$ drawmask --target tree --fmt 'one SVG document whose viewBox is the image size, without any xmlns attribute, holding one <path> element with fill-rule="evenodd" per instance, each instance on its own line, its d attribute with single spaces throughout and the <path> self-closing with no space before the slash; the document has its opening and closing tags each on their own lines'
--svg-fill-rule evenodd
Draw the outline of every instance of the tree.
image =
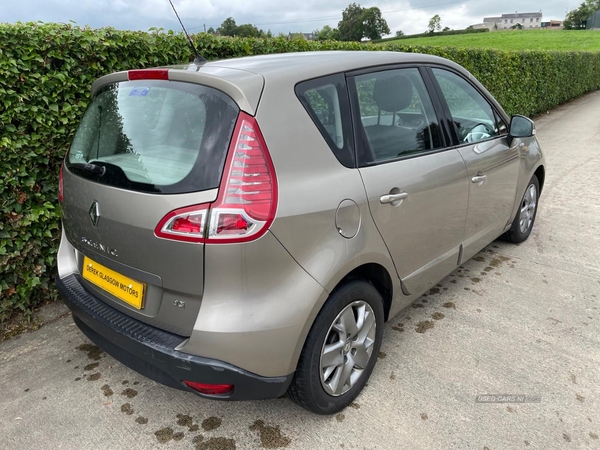
<svg viewBox="0 0 600 450">
<path fill-rule="evenodd" d="M 442 29 L 440 16 L 436 13 L 429 21 L 428 28 L 428 32 L 432 33 L 436 31 L 440 31 Z"/>
<path fill-rule="evenodd" d="M 452 30 L 448 27 L 444 27 L 442 31 L 445 31 L 443 32 L 447 31 L 451 31 Z"/>
<path fill-rule="evenodd" d="M 216 32 L 214 28 L 213 27 L 209 27 L 208 31 L 207 29 L 207 34 L 212 34 L 212 35 L 216 34 Z"/>
<path fill-rule="evenodd" d="M 600 9 L 600 0 L 586 0 L 577 8 L 568 12 L 564 21 L 564 29 L 573 30 L 577 30 L 586 29 L 587 21 L 592 15 L 592 14 Z"/>
<path fill-rule="evenodd" d="M 314 35 L 315 35 L 317 40 L 321 41 L 326 40 L 338 40 L 339 36 L 339 33 L 337 29 L 333 28 L 332 29 L 329 25 L 325 25 L 322 29 L 318 29 L 314 31 Z"/>
<path fill-rule="evenodd" d="M 379 39 L 383 35 L 391 33 L 387 23 L 382 17 L 380 9 L 376 7 L 366 8 L 362 8 L 359 4 L 351 3 L 342 13 L 342 20 L 338 23 L 339 39 L 343 41 L 360 41 L 364 38 L 373 39 Z"/>
<path fill-rule="evenodd" d="M 235 36 L 236 30 L 237 30 L 237 26 L 235 21 L 232 17 L 228 17 L 230 18 L 225 19 L 221 26 L 217 28 L 216 33 L 222 36 Z"/>
<path fill-rule="evenodd" d="M 351 3 L 342 13 L 342 19 L 338 24 L 339 36 L 341 41 L 361 41 L 363 37 L 362 18 L 363 8 L 359 5 L 355 3 Z"/>
<path fill-rule="evenodd" d="M 253 37 L 255 38 L 264 36 L 264 31 L 260 30 L 255 26 L 251 24 L 244 24 L 237 27 L 234 32 L 233 36 L 246 37 Z"/>
<path fill-rule="evenodd" d="M 306 40 L 306 38 L 303 33 L 302 33 L 296 32 L 298 33 L 291 33 L 288 35 L 288 39 L 293 41 L 302 40 Z"/>
<path fill-rule="evenodd" d="M 398 30 L 397 32 L 396 30 L 395 36 L 397 37 L 401 37 L 405 35 L 405 34 L 402 30 Z"/>
<path fill-rule="evenodd" d="M 259 29 L 255 26 L 251 24 L 243 24 L 238 26 L 233 18 L 231 17 L 226 19 L 216 31 L 216 34 L 223 36 L 240 37 L 250 37 L 254 38 L 265 37 L 269 37 L 270 31 L 266 34 L 262 29 Z M 212 28 L 207 32 L 211 32 Z"/>
<path fill-rule="evenodd" d="M 363 33 L 363 37 L 364 37 L 370 40 L 380 39 L 384 35 L 390 34 L 390 30 L 378 7 L 373 7 L 369 8 L 363 9 L 362 19 Z"/>
</svg>

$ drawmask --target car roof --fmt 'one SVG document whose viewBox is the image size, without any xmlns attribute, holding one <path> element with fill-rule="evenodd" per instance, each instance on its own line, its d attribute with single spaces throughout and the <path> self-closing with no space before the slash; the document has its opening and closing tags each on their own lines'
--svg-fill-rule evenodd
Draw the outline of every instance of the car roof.
<svg viewBox="0 0 600 450">
<path fill-rule="evenodd" d="M 381 65 L 398 64 L 440 64 L 452 67 L 468 75 L 462 67 L 444 58 L 425 54 L 382 51 L 317 51 L 315 52 L 301 52 L 261 55 L 207 62 L 197 71 L 201 73 L 203 69 L 211 71 L 218 68 L 234 70 L 241 70 L 261 75 L 267 80 L 277 78 L 299 81 L 325 75 Z M 171 66 L 172 69 L 189 70 L 191 64 Z"/>
<path fill-rule="evenodd" d="M 302 81 L 332 74 L 380 66 L 403 64 L 421 64 L 440 65 L 451 68 L 461 73 L 466 77 L 473 79 L 469 72 L 454 62 L 437 56 L 421 54 L 383 51 L 320 51 L 316 52 L 306 52 L 284 53 L 253 56 L 206 62 L 200 64 L 190 63 L 162 67 L 169 69 L 169 80 L 189 82 L 208 85 L 227 93 L 243 110 L 254 115 L 263 90 L 266 84 L 275 89 L 293 86 Z M 92 95 L 106 84 L 128 80 L 128 71 L 122 71 L 100 77 L 92 85 Z"/>
</svg>

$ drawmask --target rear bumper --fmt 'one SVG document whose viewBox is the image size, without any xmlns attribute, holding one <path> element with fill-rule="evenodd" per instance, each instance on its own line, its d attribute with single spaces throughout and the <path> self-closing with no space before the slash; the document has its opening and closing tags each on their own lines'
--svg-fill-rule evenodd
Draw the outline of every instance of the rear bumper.
<svg viewBox="0 0 600 450">
<path fill-rule="evenodd" d="M 291 381 L 293 374 L 279 377 L 263 377 L 222 361 L 193 355 L 175 350 L 186 338 L 169 333 L 136 320 L 112 308 L 85 290 L 79 281 L 77 275 L 69 275 L 61 279 L 57 276 L 55 280 L 63 301 L 71 309 L 75 323 L 88 338 L 106 352 L 128 367 L 157 382 L 174 388 L 190 391 L 207 398 L 226 400 L 254 400 L 280 397 L 285 393 Z M 224 395 L 211 395 L 201 394 L 184 384 L 182 380 L 211 384 L 234 384 L 234 390 Z"/>
</svg>

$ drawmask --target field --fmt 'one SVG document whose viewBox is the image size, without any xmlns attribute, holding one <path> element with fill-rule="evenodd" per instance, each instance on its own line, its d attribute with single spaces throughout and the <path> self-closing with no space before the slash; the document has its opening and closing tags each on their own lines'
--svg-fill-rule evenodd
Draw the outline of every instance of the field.
<svg viewBox="0 0 600 450">
<path fill-rule="evenodd" d="M 406 45 L 444 46 L 466 48 L 489 48 L 505 50 L 548 50 L 571 51 L 600 51 L 600 32 L 592 31 L 540 30 L 524 30 L 522 31 L 507 31 L 432 37 L 420 37 L 395 41 L 390 40 L 385 43 L 397 42 Z"/>
</svg>

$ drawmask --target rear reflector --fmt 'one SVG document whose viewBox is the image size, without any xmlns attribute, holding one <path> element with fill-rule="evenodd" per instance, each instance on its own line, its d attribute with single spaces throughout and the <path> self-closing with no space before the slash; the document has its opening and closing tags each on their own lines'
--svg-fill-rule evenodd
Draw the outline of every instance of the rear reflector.
<svg viewBox="0 0 600 450">
<path fill-rule="evenodd" d="M 208 384 L 189 381 L 184 381 L 185 384 L 195 390 L 203 394 L 212 395 L 220 395 L 225 394 L 232 391 L 235 385 L 229 384 Z"/>
<path fill-rule="evenodd" d="M 138 70 L 132 70 L 128 71 L 128 79 L 131 80 L 156 79 L 164 80 L 168 80 L 168 69 L 140 69 Z"/>
<path fill-rule="evenodd" d="M 61 203 L 64 199 L 64 190 L 63 171 L 63 164 L 61 164 L 59 172 L 59 180 L 58 195 L 58 199 Z"/>
</svg>

